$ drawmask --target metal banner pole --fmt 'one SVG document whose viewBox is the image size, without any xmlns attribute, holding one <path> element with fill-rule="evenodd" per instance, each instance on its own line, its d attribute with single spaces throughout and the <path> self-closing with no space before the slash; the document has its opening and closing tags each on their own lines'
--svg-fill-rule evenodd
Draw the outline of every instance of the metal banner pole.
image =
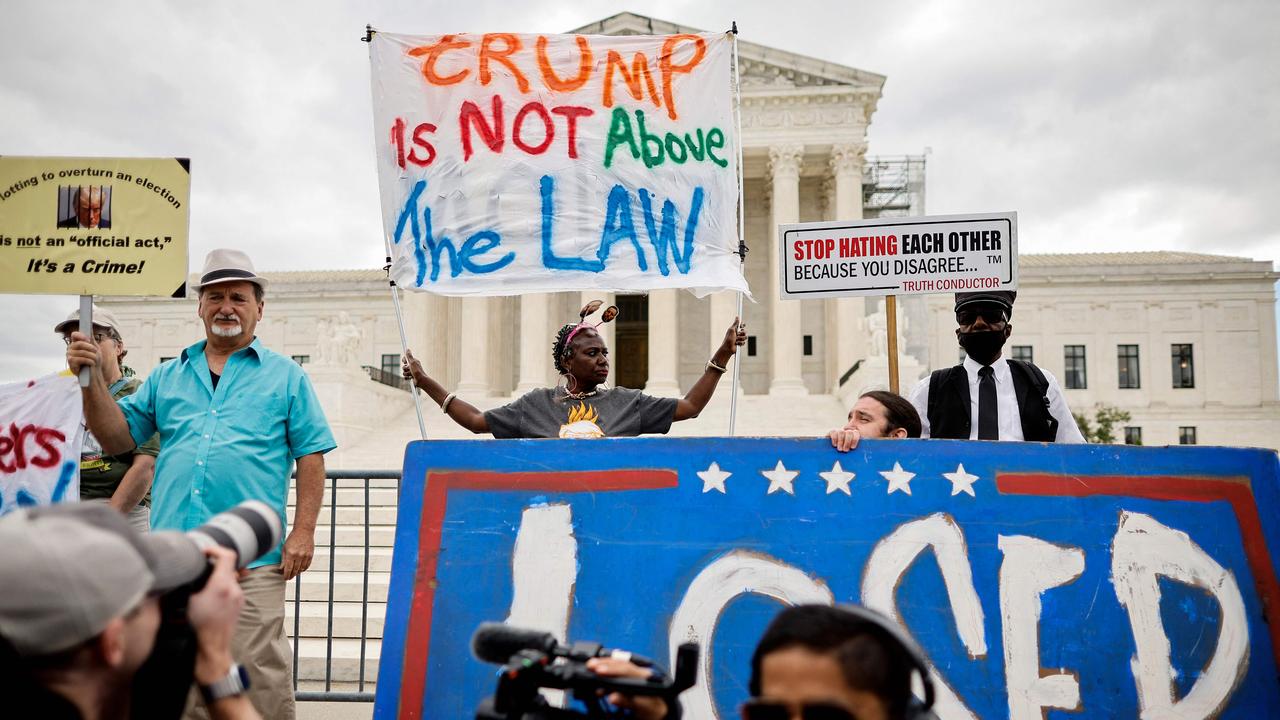
<svg viewBox="0 0 1280 720">
<path fill-rule="evenodd" d="M 390 279 L 389 273 L 391 264 L 391 259 L 389 255 L 386 259 L 387 265 L 388 279 L 402 347 L 402 355 L 407 349 L 407 337 L 404 325 L 398 294 L 398 288 L 394 280 Z M 421 406 L 419 389 L 415 383 L 410 388 L 414 402 L 414 406 L 420 431 L 421 439 L 426 440 L 427 436 L 422 408 Z"/>
<path fill-rule="evenodd" d="M 745 261 L 747 250 L 745 239 L 745 209 L 744 200 L 745 190 L 744 181 L 740 78 L 739 71 L 738 40 L 738 29 L 735 20 L 730 31 L 733 37 L 732 53 L 733 61 L 736 132 L 735 141 L 737 148 L 737 175 L 739 195 L 738 200 L 738 234 L 740 265 L 745 279 Z M 742 357 L 737 355 L 734 362 L 730 404 L 729 437 L 735 436 L 736 428 L 736 416 Z M 737 300 L 737 315 L 739 322 L 743 322 L 744 300 L 743 293 L 739 290 Z"/>
<path fill-rule="evenodd" d="M 93 341 L 92 316 L 92 295 L 79 295 L 79 332 Z M 91 379 L 91 367 L 83 366 L 78 373 L 79 387 L 89 387 Z"/>
<path fill-rule="evenodd" d="M 399 333 L 403 355 L 408 350 L 407 339 L 396 282 L 390 276 L 392 257 L 389 239 L 384 233 L 384 246 L 386 250 L 386 265 L 384 269 L 386 271 Z M 413 398 L 414 406 L 422 440 L 427 440 L 424 418 L 420 400 L 419 388 L 414 383 L 410 388 Z M 359 40 L 371 44 L 373 37 L 377 32 L 367 23 L 365 33 Z"/>
<path fill-rule="evenodd" d="M 899 394 L 899 362 L 897 340 L 896 295 L 887 295 L 885 304 L 887 331 L 887 348 L 889 383 L 889 388 L 892 393 Z"/>
</svg>

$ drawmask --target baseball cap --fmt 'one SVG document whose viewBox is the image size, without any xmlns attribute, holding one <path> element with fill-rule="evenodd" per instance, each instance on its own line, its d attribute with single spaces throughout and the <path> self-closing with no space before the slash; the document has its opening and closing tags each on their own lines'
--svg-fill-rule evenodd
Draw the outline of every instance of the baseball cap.
<svg viewBox="0 0 1280 720">
<path fill-rule="evenodd" d="M 207 569 L 208 561 L 197 544 L 183 533 L 172 531 L 156 531 L 144 534 L 136 531 L 122 513 L 102 503 L 82 503 L 72 502 L 45 506 L 28 511 L 40 515 L 65 516 L 109 532 L 126 541 L 143 560 L 155 580 L 149 590 L 158 593 L 164 593 L 193 581 Z"/>
<path fill-rule="evenodd" d="M 5 589 L 0 594 L 0 632 L 21 656 L 41 656 L 67 650 L 98 635 L 113 618 L 123 616 L 144 598 L 155 580 L 144 561 L 128 542 L 111 532 L 88 525 L 71 517 L 42 515 L 20 510 L 0 520 L 0 583 Z"/>
<path fill-rule="evenodd" d="M 207 570 L 208 562 L 193 541 L 178 532 L 136 533 L 122 514 L 103 504 L 68 503 L 16 512 L 0 521 L 0 583 L 7 591 L 0 594 L 0 632 L 22 655 L 44 655 L 66 650 L 99 634 L 112 618 L 123 615 L 139 603 L 148 592 L 163 593 L 193 581 Z"/>
<path fill-rule="evenodd" d="M 114 315 L 109 311 L 101 308 L 95 304 L 92 308 L 92 326 L 114 330 L 119 333 L 119 325 Z M 78 330 L 79 326 L 80 312 L 77 308 L 63 321 L 54 326 L 55 333 L 64 333 Z"/>
<path fill-rule="evenodd" d="M 1006 310 L 1007 314 L 1011 317 L 1014 303 L 1016 296 L 1016 291 L 980 291 L 978 292 L 956 293 L 954 311 L 958 312 L 965 307 L 979 304 L 999 306 Z"/>
</svg>

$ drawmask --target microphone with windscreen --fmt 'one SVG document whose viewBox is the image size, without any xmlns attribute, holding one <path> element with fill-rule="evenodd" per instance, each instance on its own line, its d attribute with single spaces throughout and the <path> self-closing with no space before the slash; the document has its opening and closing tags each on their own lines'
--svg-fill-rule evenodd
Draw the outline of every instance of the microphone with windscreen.
<svg viewBox="0 0 1280 720">
<path fill-rule="evenodd" d="M 651 659 L 626 651 L 607 648 L 598 643 L 588 642 L 574 642 L 567 645 L 561 644 L 551 633 L 511 626 L 503 623 L 485 622 L 480 625 L 472 636 L 472 652 L 477 659 L 493 664 L 505 664 L 515 655 L 526 650 L 533 650 L 552 658 L 562 658 L 576 662 L 584 662 L 592 658 L 612 658 L 627 661 L 642 667 L 652 667 L 655 663 Z"/>
</svg>

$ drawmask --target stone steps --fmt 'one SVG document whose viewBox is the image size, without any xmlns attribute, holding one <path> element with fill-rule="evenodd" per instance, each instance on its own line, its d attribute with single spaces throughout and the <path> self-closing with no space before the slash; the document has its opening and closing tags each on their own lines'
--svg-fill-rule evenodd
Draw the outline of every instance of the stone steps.
<svg viewBox="0 0 1280 720">
<path fill-rule="evenodd" d="M 306 601 L 300 603 L 298 609 L 298 624 L 300 636 L 304 638 L 323 639 L 328 632 L 329 615 L 327 602 Z M 361 616 L 362 604 L 357 601 L 338 601 L 333 604 L 333 626 L 332 633 L 335 638 L 357 639 L 361 637 Z M 368 605 L 368 612 L 365 621 L 365 637 L 381 640 L 385 613 L 385 603 L 370 601 Z M 286 603 L 285 623 L 286 631 L 292 635 L 294 624 L 294 605 L 291 599 Z"/>
<path fill-rule="evenodd" d="M 333 555 L 334 569 L 338 571 L 361 572 L 365 565 L 365 548 L 361 546 L 352 547 L 338 545 Z M 392 547 L 368 547 L 368 563 L 370 572 L 390 572 L 392 563 Z M 304 576 L 304 581 L 311 581 L 316 573 L 323 573 L 329 570 L 331 559 L 326 535 L 326 542 L 316 546 L 312 564 Z"/>
<path fill-rule="evenodd" d="M 332 645 L 332 664 L 330 674 L 331 680 L 345 682 L 354 682 L 359 680 L 359 669 L 360 643 L 358 639 L 334 638 Z M 299 658 L 297 667 L 299 680 L 323 681 L 325 677 L 326 641 L 324 637 L 314 638 L 303 637 L 299 645 Z M 379 639 L 370 639 L 365 646 L 365 669 L 364 676 L 367 689 L 372 690 L 372 684 L 376 682 L 381 643 Z"/>
</svg>

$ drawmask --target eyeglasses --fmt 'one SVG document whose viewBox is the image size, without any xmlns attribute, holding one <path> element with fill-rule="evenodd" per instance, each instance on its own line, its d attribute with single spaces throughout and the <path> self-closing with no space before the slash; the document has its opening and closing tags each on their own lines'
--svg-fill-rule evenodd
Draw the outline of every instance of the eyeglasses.
<svg viewBox="0 0 1280 720">
<path fill-rule="evenodd" d="M 93 335 L 94 342 L 101 343 L 108 339 L 114 339 L 110 333 L 103 333 L 95 332 Z M 71 336 L 63 336 L 64 344 L 68 346 L 71 344 L 72 340 Z"/>
<path fill-rule="evenodd" d="M 1008 320 L 1007 312 L 1002 308 L 988 307 L 983 308 L 963 309 L 956 312 L 957 323 L 963 326 L 972 325 L 980 317 L 989 325 L 993 325 L 1004 322 Z"/>
<path fill-rule="evenodd" d="M 782 703 L 753 699 L 743 704 L 740 709 L 743 720 L 791 720 L 794 716 L 790 705 Z M 857 720 L 856 716 L 841 706 L 829 703 L 807 703 L 798 706 L 799 712 L 798 717 L 802 720 Z"/>
</svg>

